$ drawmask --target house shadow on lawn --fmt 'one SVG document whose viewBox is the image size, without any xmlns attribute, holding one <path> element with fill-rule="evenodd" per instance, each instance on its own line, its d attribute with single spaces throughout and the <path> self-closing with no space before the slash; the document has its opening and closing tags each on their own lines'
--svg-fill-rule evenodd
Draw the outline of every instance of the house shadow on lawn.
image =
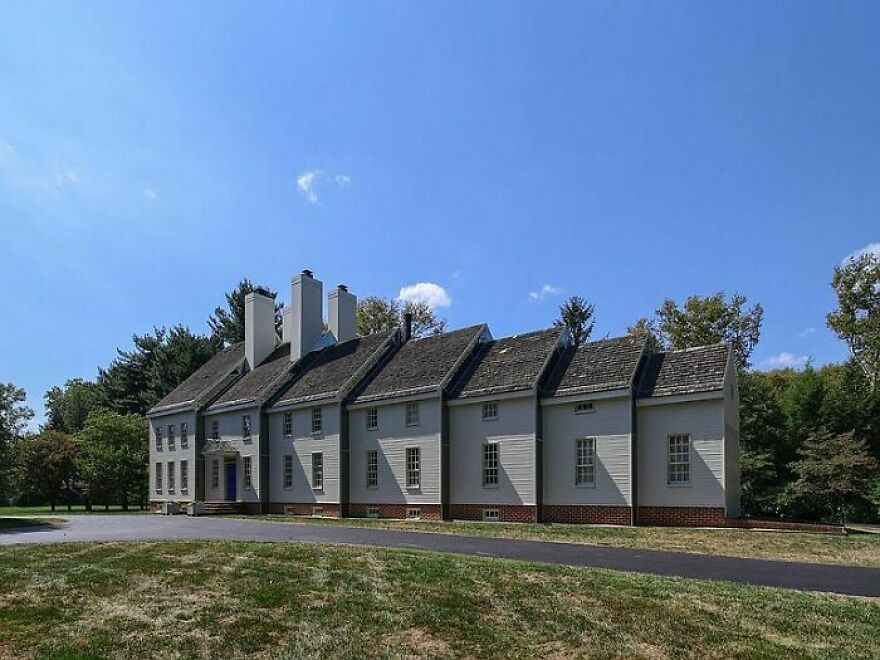
<svg viewBox="0 0 880 660">
<path fill-rule="evenodd" d="M 46 531 L 51 531 L 57 529 L 64 520 L 60 518 L 48 518 L 0 517 L 0 534 L 12 534 L 25 532 Z"/>
</svg>

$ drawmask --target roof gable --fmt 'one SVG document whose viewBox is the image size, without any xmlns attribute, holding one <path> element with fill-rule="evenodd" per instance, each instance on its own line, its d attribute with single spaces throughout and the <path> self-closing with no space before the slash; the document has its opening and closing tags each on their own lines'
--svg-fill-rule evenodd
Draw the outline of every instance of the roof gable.
<svg viewBox="0 0 880 660">
<path fill-rule="evenodd" d="M 223 349 L 215 355 L 155 405 L 147 414 L 159 412 L 164 409 L 182 406 L 189 404 L 195 405 L 209 397 L 223 379 L 239 369 L 244 358 L 244 342 L 239 342 Z"/>
<path fill-rule="evenodd" d="M 212 410 L 222 407 L 241 404 L 262 399 L 271 394 L 273 388 L 281 377 L 291 368 L 290 357 L 290 343 L 284 343 L 277 347 L 259 366 L 243 375 L 230 387 L 226 390 L 211 404 L 210 409 Z"/>
<path fill-rule="evenodd" d="M 628 388 L 634 377 L 645 347 L 645 339 L 629 336 L 624 336 L 583 343 L 575 350 L 568 351 L 559 361 L 544 386 L 545 395 L 554 397 L 569 396 Z"/>
<path fill-rule="evenodd" d="M 728 360 L 729 346 L 724 343 L 658 353 L 651 356 L 643 372 L 638 388 L 638 397 L 667 396 L 721 390 L 724 385 L 724 377 Z"/>
</svg>

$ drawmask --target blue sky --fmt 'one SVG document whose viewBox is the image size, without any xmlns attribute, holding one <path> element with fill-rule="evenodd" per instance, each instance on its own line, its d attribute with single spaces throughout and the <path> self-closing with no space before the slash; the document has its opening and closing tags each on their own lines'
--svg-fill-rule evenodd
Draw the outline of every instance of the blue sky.
<svg viewBox="0 0 880 660">
<path fill-rule="evenodd" d="M 224 293 L 245 276 L 288 294 L 290 275 L 310 266 L 327 286 L 345 281 L 357 295 L 398 296 L 402 288 L 422 283 L 452 327 L 487 321 L 496 336 L 547 326 L 566 295 L 581 294 L 597 305 L 596 336 L 622 333 L 636 317 L 650 314 L 665 297 L 740 291 L 765 306 L 765 329 L 753 361 L 760 365 L 842 360 L 846 348 L 825 328 L 824 317 L 834 304 L 830 272 L 846 255 L 880 241 L 880 4 L 799 2 L 741 3 L 576 2 L 532 3 L 4 3 L 0 29 L 0 270 L 5 296 L 0 334 L 0 379 L 25 387 L 39 412 L 46 388 L 77 376 L 90 378 L 138 333 L 180 322 L 199 332 Z"/>
</svg>

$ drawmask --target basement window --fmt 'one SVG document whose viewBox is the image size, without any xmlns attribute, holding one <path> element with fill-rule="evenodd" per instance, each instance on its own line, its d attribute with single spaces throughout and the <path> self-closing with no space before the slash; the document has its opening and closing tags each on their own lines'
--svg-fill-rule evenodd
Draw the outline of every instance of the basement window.
<svg viewBox="0 0 880 660">
<path fill-rule="evenodd" d="M 312 516 L 317 517 L 323 517 L 324 515 L 324 508 L 319 506 L 317 506 L 312 508 Z"/>
<path fill-rule="evenodd" d="M 490 522 L 498 522 L 500 519 L 500 514 L 498 508 L 493 508 L 489 509 L 483 509 L 483 521 Z"/>
<path fill-rule="evenodd" d="M 589 414 L 595 412 L 594 403 L 592 402 L 583 402 L 575 404 L 575 414 Z"/>
<path fill-rule="evenodd" d="M 378 507 L 367 507 L 366 512 L 366 517 L 371 518 L 378 519 L 380 516 Z"/>
<path fill-rule="evenodd" d="M 406 518 L 412 520 L 416 520 L 421 518 L 421 513 L 420 508 L 407 508 Z"/>
</svg>

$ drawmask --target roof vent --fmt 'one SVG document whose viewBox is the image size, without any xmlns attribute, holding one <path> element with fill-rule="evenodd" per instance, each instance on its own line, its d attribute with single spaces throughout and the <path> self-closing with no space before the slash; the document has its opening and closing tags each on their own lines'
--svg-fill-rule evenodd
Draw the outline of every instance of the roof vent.
<svg viewBox="0 0 880 660">
<path fill-rule="evenodd" d="M 303 269 L 302 271 L 302 275 L 308 277 L 313 277 L 313 273 L 311 270 L 307 269 Z"/>
</svg>

